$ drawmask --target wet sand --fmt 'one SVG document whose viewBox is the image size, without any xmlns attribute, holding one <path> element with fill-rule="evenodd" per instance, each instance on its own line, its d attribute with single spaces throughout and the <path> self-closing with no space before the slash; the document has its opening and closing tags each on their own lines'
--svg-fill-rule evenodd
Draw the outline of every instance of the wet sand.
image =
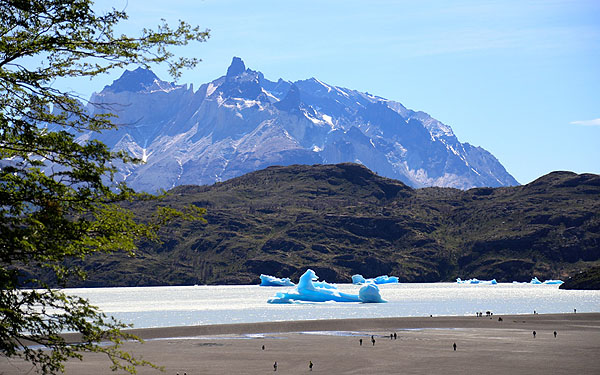
<svg viewBox="0 0 600 375">
<path fill-rule="evenodd" d="M 600 313 L 579 314 L 563 314 L 502 316 L 503 321 L 498 321 L 499 316 L 487 317 L 442 317 L 328 320 L 140 329 L 131 331 L 145 340 L 143 344 L 127 343 L 124 348 L 137 356 L 164 367 L 164 374 L 261 374 L 274 372 L 273 363 L 278 362 L 277 373 L 302 374 L 309 372 L 309 361 L 314 362 L 313 373 L 332 374 L 511 374 L 600 374 Z M 66 374 L 111 374 L 109 360 L 103 355 L 88 354 L 83 361 L 73 360 L 67 363 Z M 0 374 L 25 374 L 32 368 L 21 361 L 2 358 L 0 362 Z M 138 374 L 162 374 L 158 370 L 140 367 Z M 391 340 L 389 335 L 395 331 L 397 340 Z M 373 334 L 375 339 L 375 346 L 370 342 Z"/>
</svg>

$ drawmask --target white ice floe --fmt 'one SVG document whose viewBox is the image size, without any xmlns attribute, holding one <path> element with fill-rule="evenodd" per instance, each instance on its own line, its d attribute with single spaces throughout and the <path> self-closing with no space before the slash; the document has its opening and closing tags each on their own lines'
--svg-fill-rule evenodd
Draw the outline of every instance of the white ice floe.
<svg viewBox="0 0 600 375">
<path fill-rule="evenodd" d="M 546 280 L 542 283 L 548 285 L 560 285 L 564 283 L 564 281 L 560 280 Z"/>
<path fill-rule="evenodd" d="M 456 282 L 459 284 L 475 284 L 490 285 L 494 285 L 498 284 L 496 280 L 497 279 L 487 280 L 479 280 L 475 278 L 467 280 L 462 280 L 461 278 L 457 278 Z"/>
<path fill-rule="evenodd" d="M 289 278 L 278 278 L 273 276 L 261 274 L 260 276 L 261 282 L 260 286 L 293 286 L 296 285 L 292 282 L 291 282 Z"/>
<path fill-rule="evenodd" d="M 541 281 L 536 277 L 534 277 L 530 282 L 530 284 L 539 285 L 543 284 L 546 285 L 559 285 L 565 283 L 561 280 L 547 280 L 543 282 Z"/>
<path fill-rule="evenodd" d="M 381 297 L 378 287 L 374 284 L 368 284 L 362 287 L 357 295 L 340 292 L 335 286 L 322 282 L 317 282 L 318 278 L 313 270 L 309 269 L 300 277 L 299 282 L 295 289 L 291 290 L 286 293 L 278 293 L 266 302 L 274 304 L 281 303 L 290 303 L 298 301 L 317 302 L 335 301 L 336 302 L 352 302 L 375 303 L 385 302 Z"/>
<path fill-rule="evenodd" d="M 385 275 L 379 276 L 375 278 L 365 279 L 362 275 L 358 274 L 356 274 L 352 276 L 352 283 L 355 284 L 364 284 L 368 283 L 381 284 L 398 283 L 399 281 L 398 277 Z"/>
</svg>

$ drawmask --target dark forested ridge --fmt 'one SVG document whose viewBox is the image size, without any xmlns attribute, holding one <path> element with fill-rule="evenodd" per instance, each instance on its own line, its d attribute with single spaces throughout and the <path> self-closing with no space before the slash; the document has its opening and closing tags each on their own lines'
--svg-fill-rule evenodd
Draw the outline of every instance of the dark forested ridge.
<svg viewBox="0 0 600 375">
<path fill-rule="evenodd" d="M 272 167 L 209 186 L 182 186 L 174 188 L 163 202 L 145 202 L 131 205 L 135 211 L 149 214 L 157 204 L 179 207 L 191 203 L 208 209 L 207 224 L 183 222 L 168 226 L 162 232 L 163 244 L 142 243 L 135 258 L 100 255 L 89 258 L 84 265 L 90 277 L 71 286 L 122 286 L 257 283 L 260 273 L 295 279 L 309 267 L 328 282 L 349 282 L 352 274 L 360 273 L 367 277 L 388 274 L 398 276 L 402 282 L 450 281 L 457 277 L 486 279 L 495 278 L 499 281 L 528 281 L 534 276 L 543 279 L 565 279 L 600 262 L 600 175 L 553 172 L 523 186 L 495 188 L 477 188 L 465 191 L 451 188 L 433 188 L 413 189 L 398 181 L 378 176 L 363 166 L 355 164 Z"/>
<path fill-rule="evenodd" d="M 600 290 L 600 266 L 596 266 L 588 269 L 577 274 L 571 277 L 565 281 L 565 283 L 560 286 L 560 289 L 569 289 L 592 290 Z"/>
</svg>

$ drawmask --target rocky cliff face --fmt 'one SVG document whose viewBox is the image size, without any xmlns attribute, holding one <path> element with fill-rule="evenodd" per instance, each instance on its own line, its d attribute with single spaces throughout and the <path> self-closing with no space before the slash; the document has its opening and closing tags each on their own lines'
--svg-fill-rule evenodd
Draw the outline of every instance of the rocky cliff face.
<svg viewBox="0 0 600 375">
<path fill-rule="evenodd" d="M 488 151 L 458 141 L 451 128 L 423 113 L 410 110 L 399 103 L 369 94 L 330 85 L 313 78 L 292 83 L 281 79 L 275 83 L 265 79 L 262 73 L 247 69 L 241 59 L 235 57 L 225 76 L 203 85 L 196 91 L 186 85 L 175 85 L 161 80 L 150 71 L 142 69 L 126 72 L 111 85 L 91 97 L 90 111 L 96 113 L 111 112 L 119 115 L 115 120 L 120 126 L 118 130 L 98 134 L 84 134 L 80 138 L 96 137 L 114 149 L 124 149 L 145 162 L 141 165 L 122 166 L 120 177 L 134 188 L 151 192 L 185 184 L 209 184 L 222 181 L 273 165 L 309 164 L 360 163 L 383 176 L 398 179 L 414 187 L 435 186 L 466 188 L 485 186 L 493 187 L 519 184 Z"/>
</svg>

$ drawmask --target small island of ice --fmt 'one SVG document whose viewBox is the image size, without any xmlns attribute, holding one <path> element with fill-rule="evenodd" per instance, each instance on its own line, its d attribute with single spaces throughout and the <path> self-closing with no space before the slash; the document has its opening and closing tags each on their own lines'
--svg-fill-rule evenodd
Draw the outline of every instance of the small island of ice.
<svg viewBox="0 0 600 375">
<path fill-rule="evenodd" d="M 548 285 L 560 285 L 564 283 L 564 281 L 560 280 L 546 280 L 542 283 Z"/>
<path fill-rule="evenodd" d="M 539 285 L 543 284 L 548 285 L 559 285 L 565 283 L 561 280 L 547 280 L 543 282 L 542 282 L 536 277 L 534 277 L 530 282 L 530 284 Z"/>
<path fill-rule="evenodd" d="M 273 276 L 261 274 L 260 276 L 261 282 L 260 286 L 293 286 L 296 285 L 292 282 L 291 282 L 289 278 L 278 278 Z"/>
<path fill-rule="evenodd" d="M 398 283 L 399 281 L 398 277 L 385 275 L 379 276 L 375 278 L 365 279 L 362 275 L 358 274 L 356 274 L 352 276 L 352 283 L 355 284 L 364 284 L 368 283 L 381 284 Z"/>
<path fill-rule="evenodd" d="M 461 278 L 457 278 L 456 281 L 459 284 L 473 284 L 492 285 L 496 285 L 498 284 L 496 280 L 497 279 L 487 280 L 479 280 L 475 278 L 474 278 L 467 280 L 462 280 Z"/>
<path fill-rule="evenodd" d="M 355 295 L 341 292 L 334 286 L 323 282 L 318 282 L 318 277 L 313 270 L 309 269 L 301 276 L 296 288 L 286 293 L 278 293 L 266 302 L 274 304 L 279 303 L 291 303 L 295 301 L 322 302 L 330 301 L 341 302 L 352 302 L 375 303 L 380 303 L 385 302 L 380 295 L 379 289 L 376 285 L 371 283 L 364 286 L 359 290 L 359 294 Z"/>
</svg>

